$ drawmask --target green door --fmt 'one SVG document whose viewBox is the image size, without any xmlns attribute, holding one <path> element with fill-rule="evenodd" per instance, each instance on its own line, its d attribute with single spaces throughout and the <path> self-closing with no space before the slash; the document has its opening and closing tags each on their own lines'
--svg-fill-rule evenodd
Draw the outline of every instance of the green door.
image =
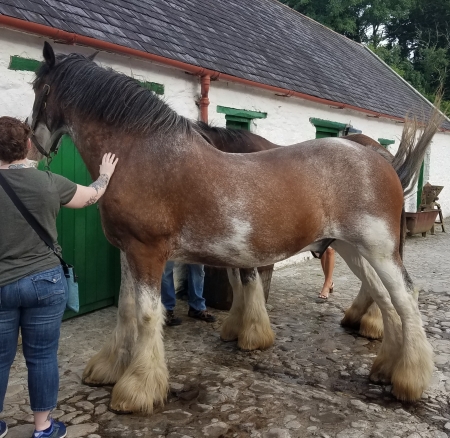
<svg viewBox="0 0 450 438">
<path fill-rule="evenodd" d="M 80 314 L 85 313 L 114 304 L 120 288 L 120 252 L 107 241 L 102 230 L 99 210 L 96 204 L 82 209 L 74 209 L 62 208 L 57 219 L 58 241 L 63 249 L 63 257 L 66 262 L 74 265 L 79 284 L 80 302 Z M 58 153 L 51 163 L 51 171 L 66 177 L 76 183 L 83 185 L 89 185 L 92 181 L 82 160 L 70 137 L 64 136 Z M 71 311 L 66 311 L 65 318 L 78 315 Z"/>
</svg>

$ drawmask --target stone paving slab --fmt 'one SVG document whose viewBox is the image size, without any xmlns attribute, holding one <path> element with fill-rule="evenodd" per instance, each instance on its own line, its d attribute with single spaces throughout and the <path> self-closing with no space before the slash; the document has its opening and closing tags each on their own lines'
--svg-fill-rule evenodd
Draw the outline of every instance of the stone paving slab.
<svg viewBox="0 0 450 438">
<path fill-rule="evenodd" d="M 188 318 L 186 302 L 178 301 L 176 311 L 183 319 L 182 326 L 165 328 L 165 343 L 170 375 L 170 393 L 166 405 L 157 408 L 152 416 L 117 416 L 107 410 L 111 387 L 93 388 L 81 385 L 80 378 L 84 367 L 90 357 L 98 351 L 115 325 L 116 309 L 112 307 L 63 322 L 59 356 L 61 380 L 59 404 L 53 415 L 68 425 L 68 438 L 151 437 L 186 438 L 215 437 L 287 438 L 292 437 L 355 438 L 445 438 L 450 436 L 450 269 L 450 235 L 437 231 L 435 236 L 407 238 L 405 264 L 412 277 L 422 288 L 419 299 L 424 324 L 435 353 L 435 368 L 432 385 L 418 403 L 401 403 L 391 396 L 390 387 L 371 384 L 368 379 L 369 368 L 381 343 L 370 341 L 340 327 L 340 319 L 359 289 L 359 283 L 338 256 L 335 274 L 335 291 L 327 302 L 316 301 L 323 279 L 319 261 L 315 260 L 275 270 L 268 305 L 272 325 L 276 333 L 275 346 L 266 351 L 244 352 L 237 350 L 235 343 L 220 342 L 218 329 L 227 312 L 216 311 L 218 323 L 210 324 Z M 31 412 L 28 407 L 27 374 L 20 347 L 11 371 L 4 411 L 1 415 L 11 427 L 7 438 L 30 437 L 33 428 Z"/>
</svg>

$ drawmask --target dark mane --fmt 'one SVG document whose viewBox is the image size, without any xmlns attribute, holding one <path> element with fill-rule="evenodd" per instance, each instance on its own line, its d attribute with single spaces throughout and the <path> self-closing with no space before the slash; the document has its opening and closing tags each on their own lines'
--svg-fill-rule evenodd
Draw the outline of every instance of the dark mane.
<svg viewBox="0 0 450 438">
<path fill-rule="evenodd" d="M 216 148 L 225 152 L 242 153 L 256 152 L 273 148 L 277 146 L 262 137 L 258 135 L 245 130 L 224 128 L 220 127 L 213 127 L 206 123 L 199 121 L 193 123 L 192 127 L 207 141 Z"/>
<path fill-rule="evenodd" d="M 176 131 L 187 134 L 191 132 L 191 122 L 178 114 L 174 111 L 151 91 L 141 86 L 138 81 L 125 75 L 114 71 L 110 68 L 103 68 L 81 54 L 60 55 L 56 56 L 56 65 L 51 69 L 44 63 L 40 68 L 33 83 L 33 87 L 37 87 L 43 77 L 49 75 L 49 84 L 56 99 L 64 107 L 70 107 L 81 113 L 87 118 L 93 118 L 111 125 L 117 125 L 125 131 L 137 131 L 145 134 L 151 132 L 160 132 L 167 133 Z"/>
<path fill-rule="evenodd" d="M 225 142 L 246 141 L 248 137 L 247 131 L 238 129 L 230 129 L 219 127 L 215 127 L 201 121 L 198 121 L 194 123 L 194 128 L 197 132 L 206 134 L 210 133 L 214 133 L 221 141 Z"/>
</svg>

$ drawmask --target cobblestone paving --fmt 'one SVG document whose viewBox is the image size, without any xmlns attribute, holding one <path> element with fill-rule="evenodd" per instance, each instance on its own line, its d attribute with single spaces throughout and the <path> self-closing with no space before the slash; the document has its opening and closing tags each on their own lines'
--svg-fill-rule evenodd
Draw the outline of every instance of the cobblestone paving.
<svg viewBox="0 0 450 438">
<path fill-rule="evenodd" d="M 178 301 L 176 313 L 183 317 L 182 326 L 165 328 L 165 342 L 170 374 L 170 395 L 164 407 L 159 407 L 152 416 L 117 416 L 107 410 L 111 388 L 90 388 L 80 384 L 80 376 L 88 359 L 99 349 L 115 325 L 116 308 L 110 308 L 67 321 L 63 325 L 60 346 L 61 387 L 58 407 L 52 415 L 68 424 L 68 438 L 147 437 L 187 438 L 192 437 L 216 437 L 287 438 L 292 437 L 375 438 L 445 438 L 450 434 L 450 257 L 450 235 L 437 231 L 435 236 L 407 238 L 405 258 L 407 269 L 422 290 L 419 301 L 427 334 L 434 348 L 436 366 L 431 386 L 420 402 L 410 404 L 397 402 L 390 394 L 390 387 L 371 384 L 368 379 L 369 370 L 380 344 L 357 336 L 339 326 L 340 319 L 359 289 L 359 283 L 338 257 L 335 274 L 335 291 L 327 302 L 316 302 L 323 278 L 319 262 L 315 260 L 275 270 L 268 305 L 272 324 L 276 333 L 275 347 L 263 352 L 240 352 L 234 343 L 221 343 L 218 330 L 226 313 L 217 311 L 219 321 L 212 325 L 188 318 L 186 304 Z M 26 369 L 20 348 L 10 376 L 10 382 L 3 415 L 10 427 L 8 438 L 30 437 L 33 429 L 26 388 Z"/>
</svg>

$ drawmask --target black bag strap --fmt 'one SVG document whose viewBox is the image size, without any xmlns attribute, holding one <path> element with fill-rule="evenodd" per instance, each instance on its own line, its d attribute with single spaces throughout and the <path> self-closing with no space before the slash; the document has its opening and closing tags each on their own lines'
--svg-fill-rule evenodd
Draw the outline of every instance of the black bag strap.
<svg viewBox="0 0 450 438">
<path fill-rule="evenodd" d="M 56 251 L 51 238 L 49 234 L 29 211 L 17 195 L 0 171 L 0 184 L 3 188 L 8 196 L 25 219 L 38 235 L 44 242 L 54 253 L 60 260 L 63 266 L 68 266 L 66 262 L 62 259 Z"/>
</svg>

